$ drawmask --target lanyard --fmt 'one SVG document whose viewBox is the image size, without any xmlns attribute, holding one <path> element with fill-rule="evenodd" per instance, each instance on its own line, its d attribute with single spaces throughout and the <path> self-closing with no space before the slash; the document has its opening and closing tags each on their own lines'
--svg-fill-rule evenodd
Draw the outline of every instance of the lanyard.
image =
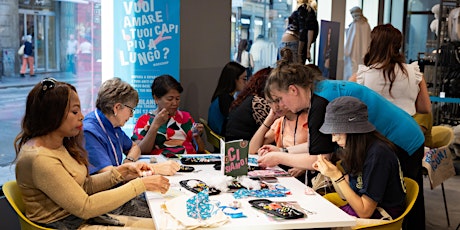
<svg viewBox="0 0 460 230">
<path fill-rule="evenodd" d="M 284 148 L 284 131 L 286 124 L 286 116 L 284 116 L 283 121 L 281 135 L 281 144 Z M 296 119 L 294 132 L 293 141 L 293 145 L 296 145 L 296 134 L 298 123 L 298 121 L 300 113 L 298 113 Z"/>
<path fill-rule="evenodd" d="M 111 145 L 113 151 L 117 166 L 121 165 L 120 164 L 118 159 L 116 150 L 114 145 L 111 139 L 102 122 L 97 112 L 98 111 L 94 111 L 96 117 L 100 125 L 104 132 L 107 136 Z M 115 134 L 118 140 L 119 144 L 119 145 L 121 152 L 123 152 L 120 141 L 119 142 L 119 137 L 117 133 L 115 131 Z"/>
</svg>

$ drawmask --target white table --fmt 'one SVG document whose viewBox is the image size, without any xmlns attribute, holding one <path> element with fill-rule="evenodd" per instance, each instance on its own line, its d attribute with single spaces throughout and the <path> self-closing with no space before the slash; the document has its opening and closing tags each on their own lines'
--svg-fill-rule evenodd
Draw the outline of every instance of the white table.
<svg viewBox="0 0 460 230">
<path fill-rule="evenodd" d="M 315 228 L 338 227 L 354 226 L 356 224 L 355 219 L 344 212 L 318 194 L 310 195 L 305 194 L 306 185 L 302 183 L 293 177 L 278 177 L 279 183 L 290 190 L 292 194 L 285 197 L 272 197 L 266 198 L 275 201 L 297 201 L 301 207 L 309 211 L 314 212 L 314 214 L 308 214 L 306 218 L 279 221 L 269 217 L 249 204 L 247 200 L 258 199 L 253 197 L 238 199 L 241 203 L 243 212 L 248 218 L 241 218 L 233 219 L 228 223 L 217 229 L 249 229 L 253 230 L 258 229 L 296 229 Z M 152 192 L 145 192 L 147 197 L 151 213 L 157 229 L 171 229 L 173 221 L 170 217 L 161 210 L 160 206 L 167 200 L 179 195 L 193 196 L 195 194 L 183 188 L 179 185 L 179 181 L 189 179 L 202 179 L 218 175 L 220 175 L 220 171 L 215 170 L 212 165 L 193 165 L 197 172 L 187 173 L 177 173 L 176 175 L 167 177 L 170 181 L 171 186 L 169 192 L 163 195 Z M 221 193 L 217 195 L 210 196 L 210 200 L 219 200 L 223 206 L 234 200 L 232 193 Z M 164 161 L 164 157 L 158 157 L 158 162 Z"/>
</svg>

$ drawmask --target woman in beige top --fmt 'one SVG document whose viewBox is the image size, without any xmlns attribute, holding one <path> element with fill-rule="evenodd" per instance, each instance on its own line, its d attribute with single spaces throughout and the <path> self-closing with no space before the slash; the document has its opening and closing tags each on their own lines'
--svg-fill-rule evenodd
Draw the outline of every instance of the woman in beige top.
<svg viewBox="0 0 460 230">
<path fill-rule="evenodd" d="M 82 144 L 82 122 L 83 118 L 79 98 L 75 88 L 71 85 L 51 78 L 46 78 L 36 85 L 30 92 L 27 99 L 25 116 L 22 121 L 22 130 L 15 139 L 16 161 L 16 179 L 24 200 L 25 208 L 25 214 L 30 220 L 43 226 L 60 229 L 83 229 L 88 228 L 94 219 L 113 210 L 147 190 L 165 193 L 169 188 L 169 180 L 159 175 L 149 175 L 150 166 L 145 163 L 129 163 L 114 167 L 109 171 L 89 176 L 87 154 Z M 125 223 L 125 227 L 134 227 L 154 229 L 153 219 L 121 216 L 104 216 L 116 224 Z M 113 188 L 112 187 L 123 182 L 123 185 Z M 109 219 L 115 217 L 120 221 Z"/>
</svg>

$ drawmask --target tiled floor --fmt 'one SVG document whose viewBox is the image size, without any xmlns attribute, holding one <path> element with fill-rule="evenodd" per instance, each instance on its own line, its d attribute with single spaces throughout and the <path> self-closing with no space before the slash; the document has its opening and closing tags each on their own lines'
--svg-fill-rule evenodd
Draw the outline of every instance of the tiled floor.
<svg viewBox="0 0 460 230">
<path fill-rule="evenodd" d="M 441 185 L 432 190 L 430 188 L 429 179 L 424 177 L 424 193 L 425 199 L 426 221 L 426 230 L 455 230 L 457 226 L 460 222 L 460 175 L 457 175 L 448 179 L 444 183 L 444 187 L 450 221 L 450 226 L 448 226 L 446 216 L 443 199 Z M 457 168 L 460 166 L 460 159 L 455 161 Z"/>
</svg>

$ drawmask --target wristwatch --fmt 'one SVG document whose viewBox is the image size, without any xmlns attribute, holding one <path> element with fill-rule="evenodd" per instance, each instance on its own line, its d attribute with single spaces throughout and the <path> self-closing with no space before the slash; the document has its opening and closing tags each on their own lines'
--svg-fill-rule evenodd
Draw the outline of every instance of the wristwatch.
<svg viewBox="0 0 460 230">
<path fill-rule="evenodd" d="M 288 153 L 288 149 L 283 147 L 281 148 L 281 152 L 285 152 Z"/>
</svg>

